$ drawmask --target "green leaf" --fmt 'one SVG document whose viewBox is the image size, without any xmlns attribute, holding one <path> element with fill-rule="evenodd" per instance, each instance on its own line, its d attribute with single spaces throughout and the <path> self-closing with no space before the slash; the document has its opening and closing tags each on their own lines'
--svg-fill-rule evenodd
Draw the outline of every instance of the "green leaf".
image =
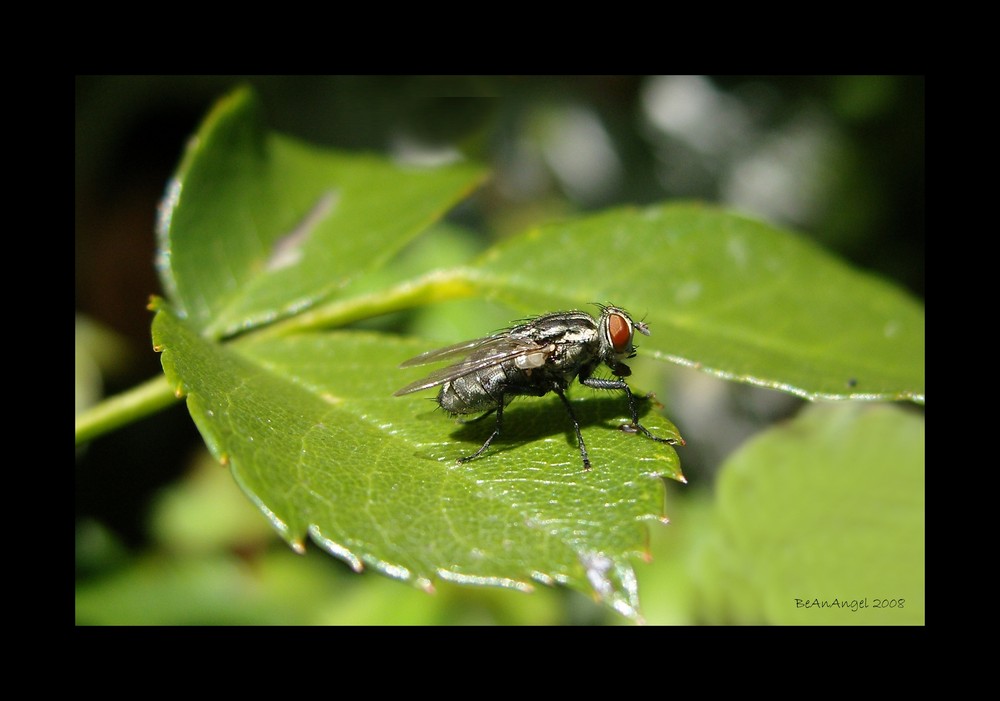
<svg viewBox="0 0 1000 701">
<path fill-rule="evenodd" d="M 694 367 L 726 378 L 787 391 L 806 398 L 903 399 L 924 402 L 924 314 L 922 305 L 888 282 L 857 271 L 802 238 L 760 222 L 706 206 L 687 204 L 610 211 L 575 221 L 542 226 L 488 252 L 477 264 L 461 272 L 483 292 L 534 312 L 580 307 L 590 302 L 614 302 L 647 321 L 653 336 L 641 339 L 642 353 Z"/>
<path fill-rule="evenodd" d="M 762 434 L 731 458 L 723 468 L 717 488 L 717 520 L 714 546 L 706 548 L 700 580 L 704 615 L 714 622 L 797 624 L 924 624 L 925 520 L 924 417 L 892 405 L 848 404 L 809 406 L 796 420 Z"/>
<path fill-rule="evenodd" d="M 162 203 L 158 228 L 160 272 L 172 303 L 195 327 L 213 337 L 237 333 L 314 306 L 360 275 L 383 264 L 410 239 L 440 217 L 483 180 L 484 170 L 465 163 L 437 169 L 403 168 L 375 156 L 346 155 L 309 146 L 265 130 L 256 98 L 249 90 L 240 90 L 219 102 L 192 140 Z"/>
<path fill-rule="evenodd" d="M 559 583 L 590 592 L 624 615 L 637 617 L 638 599 L 630 556 L 645 554 L 648 520 L 663 520 L 664 476 L 682 479 L 674 448 L 616 429 L 628 416 L 622 397 L 575 399 L 594 469 L 584 472 L 570 422 L 556 397 L 518 401 L 505 414 L 505 432 L 482 458 L 460 465 L 455 458 L 474 452 L 493 428 L 489 422 L 459 425 L 437 410 L 429 396 L 392 397 L 392 392 L 411 379 L 397 369 L 399 362 L 428 348 L 395 336 L 358 332 L 298 335 L 225 347 L 208 341 L 160 302 L 152 331 L 169 381 L 187 396 L 189 410 L 213 455 L 230 466 L 237 481 L 287 541 L 301 551 L 306 536 L 359 571 L 366 566 L 429 590 L 434 579 L 530 589 L 532 582 Z M 659 436 L 680 438 L 675 428 L 643 402 L 644 424 Z"/>
</svg>

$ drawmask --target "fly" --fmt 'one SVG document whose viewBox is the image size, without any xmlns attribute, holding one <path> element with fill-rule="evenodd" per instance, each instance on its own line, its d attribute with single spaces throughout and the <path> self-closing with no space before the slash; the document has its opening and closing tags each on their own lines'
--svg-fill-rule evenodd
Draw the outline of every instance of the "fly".
<svg viewBox="0 0 1000 701">
<path fill-rule="evenodd" d="M 475 421 L 496 412 L 496 424 L 492 433 L 475 453 L 458 459 L 462 463 L 475 459 L 485 452 L 502 430 L 504 409 L 515 396 L 541 396 L 555 391 L 572 419 L 585 471 L 591 466 L 579 423 L 565 392 L 574 379 L 593 389 L 625 391 L 632 422 L 621 430 L 642 434 L 657 442 L 677 444 L 677 440 L 657 437 L 639 423 L 635 399 L 624 378 L 631 375 L 631 369 L 622 361 L 635 357 L 634 331 L 649 336 L 647 324 L 635 321 L 620 307 L 598 305 L 602 311 L 598 320 L 583 311 L 558 312 L 539 316 L 490 336 L 426 352 L 400 364 L 404 368 L 457 358 L 462 359 L 394 392 L 396 397 L 440 385 L 437 403 L 452 415 L 482 414 Z M 609 367 L 616 379 L 597 378 L 592 375 L 602 363 Z"/>
</svg>

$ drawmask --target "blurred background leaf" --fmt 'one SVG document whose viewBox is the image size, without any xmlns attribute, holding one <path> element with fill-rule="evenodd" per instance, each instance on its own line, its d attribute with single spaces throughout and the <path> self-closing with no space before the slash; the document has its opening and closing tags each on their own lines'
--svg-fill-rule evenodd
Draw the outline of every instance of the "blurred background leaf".
<svg viewBox="0 0 1000 701">
<path fill-rule="evenodd" d="M 817 625 L 923 624 L 925 620 L 924 455 L 924 421 L 920 415 L 896 406 L 852 403 L 812 405 L 793 421 L 764 432 L 731 457 L 720 474 L 712 545 L 705 548 L 697 579 L 704 619 L 714 621 Z"/>
</svg>

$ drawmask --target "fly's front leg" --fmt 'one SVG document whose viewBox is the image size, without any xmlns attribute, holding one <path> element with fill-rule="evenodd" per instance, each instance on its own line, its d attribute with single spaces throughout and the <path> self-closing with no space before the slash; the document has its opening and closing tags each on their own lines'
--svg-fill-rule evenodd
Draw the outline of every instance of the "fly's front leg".
<svg viewBox="0 0 1000 701">
<path fill-rule="evenodd" d="M 596 389 L 623 390 L 626 394 L 632 421 L 630 425 L 620 426 L 621 430 L 632 433 L 640 432 L 654 441 L 676 445 L 678 441 L 674 439 L 666 439 L 655 436 L 647 429 L 639 423 L 637 408 L 634 396 L 626 382 L 619 380 L 611 380 L 590 377 L 580 380 L 583 385 Z"/>
<path fill-rule="evenodd" d="M 458 458 L 457 463 L 464 463 L 473 460 L 487 450 L 493 440 L 500 434 L 502 427 L 502 420 L 504 404 L 504 398 L 502 394 L 499 399 L 498 406 L 496 410 L 497 418 L 495 429 L 482 446 L 474 453 L 468 456 Z M 479 420 L 492 413 L 492 410 L 468 422 L 471 423 Z"/>
</svg>

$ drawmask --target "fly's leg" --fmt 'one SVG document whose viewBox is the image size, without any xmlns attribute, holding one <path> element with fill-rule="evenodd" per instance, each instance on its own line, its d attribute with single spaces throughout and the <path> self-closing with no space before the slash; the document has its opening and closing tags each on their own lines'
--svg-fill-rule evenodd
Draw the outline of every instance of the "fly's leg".
<svg viewBox="0 0 1000 701">
<path fill-rule="evenodd" d="M 466 424 L 470 424 L 477 423 L 486 417 L 492 414 L 497 409 L 492 409 L 476 417 L 471 419 L 459 419 L 459 423 Z"/>
<path fill-rule="evenodd" d="M 595 389 L 622 390 L 626 393 L 630 411 L 632 424 L 620 427 L 623 430 L 632 433 L 640 432 L 654 441 L 675 445 L 679 444 L 676 439 L 666 439 L 655 436 L 647 429 L 639 423 L 637 410 L 634 396 L 626 382 L 619 380 L 611 380 L 589 377 L 580 381 L 584 385 Z"/>
<path fill-rule="evenodd" d="M 478 457 L 487 450 L 491 443 L 501 432 L 504 403 L 504 399 L 502 394 L 499 399 L 498 407 L 496 409 L 497 419 L 494 431 L 477 451 L 471 455 L 458 458 L 457 463 L 464 463 L 472 460 Z M 492 413 L 493 409 L 476 418 L 467 422 L 470 423 L 477 421 Z"/>
<path fill-rule="evenodd" d="M 572 420 L 577 437 L 583 463 L 584 470 L 590 470 L 591 466 L 585 444 L 583 439 L 578 420 L 576 418 L 570 403 L 561 388 L 557 386 L 553 388 L 564 404 Z"/>
</svg>

